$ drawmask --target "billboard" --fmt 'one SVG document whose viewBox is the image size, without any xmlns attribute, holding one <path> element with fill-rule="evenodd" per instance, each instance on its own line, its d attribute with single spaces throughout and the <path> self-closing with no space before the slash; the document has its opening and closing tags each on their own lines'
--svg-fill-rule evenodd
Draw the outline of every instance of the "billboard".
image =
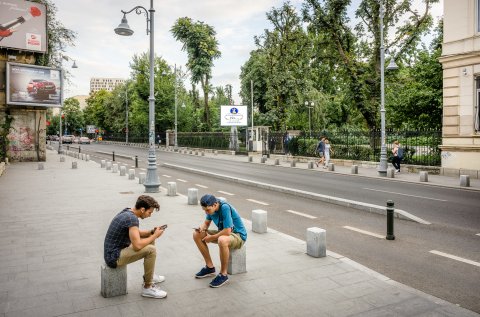
<svg viewBox="0 0 480 317">
<path fill-rule="evenodd" d="M 238 106 L 232 105 L 230 106 L 221 106 L 221 126 L 247 126 L 248 113 L 247 106 Z"/>
<path fill-rule="evenodd" d="M 0 47 L 15 49 L 38 52 L 47 52 L 47 46 L 46 5 L 22 0 L 9 0 L 7 1 L 0 1 Z"/>
<path fill-rule="evenodd" d="M 8 105 L 40 106 L 45 107 L 62 107 L 62 96 L 63 88 L 62 73 L 60 69 L 25 64 L 11 63 L 7 63 L 6 76 L 6 99 Z"/>
</svg>

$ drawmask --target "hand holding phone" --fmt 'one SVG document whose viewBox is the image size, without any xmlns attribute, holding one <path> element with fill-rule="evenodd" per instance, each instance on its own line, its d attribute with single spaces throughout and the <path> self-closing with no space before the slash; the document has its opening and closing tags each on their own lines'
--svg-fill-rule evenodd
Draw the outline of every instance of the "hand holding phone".
<svg viewBox="0 0 480 317">
<path fill-rule="evenodd" d="M 166 224 L 161 226 L 160 225 L 159 229 L 164 230 L 169 226 Z"/>
</svg>

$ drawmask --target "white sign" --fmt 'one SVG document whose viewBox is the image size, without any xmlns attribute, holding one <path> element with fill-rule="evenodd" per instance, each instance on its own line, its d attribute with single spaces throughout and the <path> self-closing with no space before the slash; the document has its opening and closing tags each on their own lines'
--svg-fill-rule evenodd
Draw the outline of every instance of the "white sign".
<svg viewBox="0 0 480 317">
<path fill-rule="evenodd" d="M 248 106 L 239 106 L 231 105 L 229 106 L 221 106 L 221 126 L 247 126 L 248 112 Z"/>
<path fill-rule="evenodd" d="M 87 133 L 95 133 L 96 127 L 93 125 L 87 125 Z"/>
</svg>

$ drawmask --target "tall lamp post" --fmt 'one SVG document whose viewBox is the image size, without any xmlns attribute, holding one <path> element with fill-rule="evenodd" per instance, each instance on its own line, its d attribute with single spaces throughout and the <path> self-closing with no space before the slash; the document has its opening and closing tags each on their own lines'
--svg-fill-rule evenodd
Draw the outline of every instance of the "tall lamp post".
<svg viewBox="0 0 480 317">
<path fill-rule="evenodd" d="M 128 109 L 128 84 L 126 84 L 125 89 L 125 94 L 126 108 L 126 112 L 125 135 L 126 144 L 128 144 L 128 138 L 129 134 L 128 121 L 129 116 Z"/>
<path fill-rule="evenodd" d="M 150 72 L 149 78 L 150 82 L 149 109 L 149 140 L 148 163 L 146 179 L 144 185 L 146 193 L 153 193 L 158 192 L 161 184 L 157 174 L 155 144 L 155 108 L 154 85 L 154 15 L 153 0 L 150 0 L 150 9 L 148 10 L 142 6 L 137 6 L 129 11 L 125 11 L 121 10 L 123 17 L 119 26 L 114 30 L 116 34 L 124 36 L 130 36 L 135 32 L 129 27 L 126 15 L 133 11 L 137 14 L 145 13 L 147 25 L 147 32 L 150 36 L 149 68 Z"/>
<path fill-rule="evenodd" d="M 57 154 L 62 154 L 63 149 L 62 148 L 62 111 L 64 100 L 63 90 L 61 93 L 61 107 L 59 113 L 59 141 Z M 61 61 L 61 73 L 62 79 L 61 77 L 62 83 L 62 88 L 63 86 L 63 79 L 64 75 L 63 68 L 63 60 L 72 60 L 73 62 L 71 68 L 75 69 L 78 68 L 76 61 L 66 56 L 62 56 Z"/>
<path fill-rule="evenodd" d="M 381 145 L 380 160 L 379 164 L 378 169 L 379 176 L 386 176 L 387 172 L 387 157 L 386 142 L 385 111 L 385 89 L 384 84 L 385 58 L 384 35 L 383 36 L 384 26 L 383 21 L 385 10 L 382 0 L 380 2 L 380 42 L 380 55 L 381 63 L 380 67 L 381 75 L 381 106 L 380 110 L 381 118 Z M 394 70 L 399 68 L 395 63 L 394 59 L 392 58 L 387 68 L 389 70 Z"/>
<path fill-rule="evenodd" d="M 177 119 L 177 78 L 177 72 L 176 63 L 174 66 L 174 85 L 175 83 L 174 90 L 174 97 L 175 113 L 174 132 L 174 148 L 175 150 L 178 148 L 178 144 L 177 133 L 178 133 L 177 126 L 178 126 Z"/>
<path fill-rule="evenodd" d="M 308 101 L 305 101 L 305 106 L 308 107 L 309 117 L 309 136 L 311 139 L 311 110 L 314 106 L 314 102 L 313 101 L 309 103 Z"/>
</svg>

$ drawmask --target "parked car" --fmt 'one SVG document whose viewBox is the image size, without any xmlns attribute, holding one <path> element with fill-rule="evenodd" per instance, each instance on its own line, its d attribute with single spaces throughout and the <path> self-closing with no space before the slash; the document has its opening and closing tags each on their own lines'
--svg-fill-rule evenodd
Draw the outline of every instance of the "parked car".
<svg viewBox="0 0 480 317">
<path fill-rule="evenodd" d="M 73 142 L 74 136 L 72 135 L 63 135 L 62 138 L 62 143 L 68 144 L 66 143 L 72 144 Z"/>
<path fill-rule="evenodd" d="M 81 137 L 80 136 L 79 141 L 78 143 L 81 144 L 90 144 L 91 142 L 91 140 L 87 137 Z"/>
<path fill-rule="evenodd" d="M 27 91 L 30 95 L 35 96 L 47 96 L 50 94 L 55 94 L 56 92 L 56 87 L 54 83 L 50 81 L 48 81 L 44 79 L 31 79 L 27 86 Z"/>
</svg>

